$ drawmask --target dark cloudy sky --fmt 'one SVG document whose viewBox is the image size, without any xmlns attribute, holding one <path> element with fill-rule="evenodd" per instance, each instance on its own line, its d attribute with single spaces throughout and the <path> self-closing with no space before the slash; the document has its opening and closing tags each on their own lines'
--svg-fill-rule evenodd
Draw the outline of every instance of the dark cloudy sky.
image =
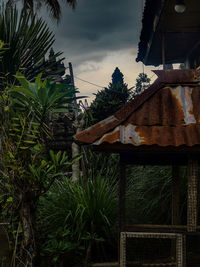
<svg viewBox="0 0 200 267">
<path fill-rule="evenodd" d="M 66 59 L 65 66 L 70 60 L 74 67 L 75 81 L 77 86 L 82 94 L 90 96 L 101 88 L 80 81 L 75 77 L 78 77 L 101 86 L 107 86 L 110 81 L 114 69 L 118 66 L 124 75 L 125 82 L 131 87 L 134 85 L 136 76 L 142 71 L 142 67 L 141 63 L 136 63 L 135 60 L 137 53 L 137 48 L 141 27 L 142 12 L 143 0 L 78 0 L 77 8 L 74 12 L 67 6 L 62 5 L 62 17 L 60 22 L 57 26 L 56 22 L 49 19 L 45 11 L 44 16 L 48 19 L 48 24 L 55 34 L 56 40 L 54 47 L 56 51 L 63 51 Z"/>
</svg>

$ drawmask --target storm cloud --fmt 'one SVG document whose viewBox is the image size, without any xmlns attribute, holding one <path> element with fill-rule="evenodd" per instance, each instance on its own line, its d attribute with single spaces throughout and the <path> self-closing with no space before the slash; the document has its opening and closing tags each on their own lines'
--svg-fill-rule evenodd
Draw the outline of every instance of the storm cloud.
<svg viewBox="0 0 200 267">
<path fill-rule="evenodd" d="M 60 23 L 57 25 L 55 21 L 49 19 L 47 13 L 43 11 L 44 16 L 48 20 L 48 24 L 55 34 L 56 39 L 55 46 L 55 50 L 63 51 L 67 61 L 72 61 L 75 67 L 87 62 L 100 62 L 112 52 L 132 49 L 132 50 L 136 51 L 139 36 L 142 10 L 142 0 L 78 0 L 76 11 L 72 11 L 68 6 L 62 4 L 62 17 Z"/>
</svg>

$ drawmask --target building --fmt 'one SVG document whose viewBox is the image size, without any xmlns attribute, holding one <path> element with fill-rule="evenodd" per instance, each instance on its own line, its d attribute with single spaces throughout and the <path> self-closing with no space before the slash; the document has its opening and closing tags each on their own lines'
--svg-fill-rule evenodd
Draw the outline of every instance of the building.
<svg viewBox="0 0 200 267">
<path fill-rule="evenodd" d="M 200 76 L 199 64 L 200 36 L 200 0 L 146 0 L 137 61 L 141 61 L 146 65 L 163 65 L 164 70 L 156 71 L 158 78 L 150 87 L 111 116 L 76 135 L 74 139 L 83 144 L 92 145 L 96 150 L 120 153 L 120 166 L 121 166 L 119 186 L 119 217 L 120 249 L 119 266 L 161 266 L 192 267 L 199 266 L 200 258 L 200 248 L 189 246 L 195 240 L 199 242 L 198 195 L 198 168 L 200 156 Z M 172 190 L 171 213 L 171 225 L 127 225 L 125 213 L 125 189 L 126 181 L 125 168 L 127 164 L 158 165 L 172 165 Z M 159 245 L 151 247 L 157 252 L 157 257 L 148 261 L 145 257 L 139 262 L 133 262 L 128 264 L 126 255 L 128 239 L 142 239 L 148 240 L 170 240 L 164 249 L 169 254 L 162 253 L 162 260 L 157 250 Z M 180 180 L 179 167 L 185 165 L 188 169 L 187 192 L 187 221 L 185 225 L 181 220 L 180 213 L 179 184 Z M 173 63 L 182 63 L 183 69 L 177 70 L 169 69 Z M 133 254 L 137 252 L 132 250 Z"/>
</svg>

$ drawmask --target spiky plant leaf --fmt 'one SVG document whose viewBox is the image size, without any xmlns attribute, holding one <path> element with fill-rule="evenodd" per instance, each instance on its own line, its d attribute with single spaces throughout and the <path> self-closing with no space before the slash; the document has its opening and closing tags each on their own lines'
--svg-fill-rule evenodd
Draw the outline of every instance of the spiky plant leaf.
<svg viewBox="0 0 200 267">
<path fill-rule="evenodd" d="M 38 1 L 30 0 L 24 0 L 22 1 L 23 9 L 25 12 L 28 12 L 33 15 L 39 9 L 44 5 L 47 6 L 51 16 L 58 21 L 60 20 L 61 14 L 61 8 L 60 4 L 58 0 L 36 0 Z M 74 9 L 76 5 L 77 0 L 64 0 L 63 2 L 67 3 L 72 9 Z M 11 7 L 18 1 L 16 0 L 8 0 L 6 5 L 8 6 L 6 7 Z"/>
<path fill-rule="evenodd" d="M 39 73 L 43 72 L 43 77 L 51 76 L 53 73 L 52 67 L 63 59 L 56 62 L 56 60 L 46 60 L 45 56 L 54 43 L 54 35 L 49 29 L 46 23 L 43 19 L 39 19 L 35 16 L 33 17 L 29 14 L 21 12 L 18 12 L 16 8 L 9 8 L 5 9 L 1 7 L 0 10 L 0 40 L 4 42 L 9 49 L 4 51 L 4 55 L 0 63 L 0 83 L 5 83 L 5 77 L 4 80 L 1 78 L 6 76 L 6 81 L 9 83 L 13 83 L 17 80 L 13 76 L 19 70 L 25 75 L 27 79 L 33 81 Z M 57 52 L 53 57 L 56 58 L 62 54 Z"/>
</svg>

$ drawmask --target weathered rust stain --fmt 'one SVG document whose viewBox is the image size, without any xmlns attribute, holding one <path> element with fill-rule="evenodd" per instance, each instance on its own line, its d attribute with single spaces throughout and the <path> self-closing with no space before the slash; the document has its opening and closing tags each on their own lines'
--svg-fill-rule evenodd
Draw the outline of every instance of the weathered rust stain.
<svg viewBox="0 0 200 267">
<path fill-rule="evenodd" d="M 180 106 L 184 113 L 184 120 L 186 125 L 188 125 L 192 123 L 196 123 L 196 120 L 193 113 L 193 104 L 192 99 L 191 97 L 193 88 L 189 87 L 185 87 L 179 86 L 175 88 L 170 88 L 172 94 L 177 100 Z"/>
<path fill-rule="evenodd" d="M 147 125 L 151 126 L 156 125 L 181 125 L 185 124 L 184 121 L 185 116 L 184 113 L 181 103 L 177 99 L 172 93 L 173 88 L 168 87 L 164 87 L 142 105 L 141 105 L 139 109 L 132 113 L 132 115 L 126 121 L 125 125 L 131 124 L 136 125 Z"/>
<path fill-rule="evenodd" d="M 182 141 L 179 143 L 176 142 L 176 140 L 175 136 L 179 133 L 180 127 L 159 126 L 153 126 L 151 127 L 143 126 L 137 128 L 137 131 L 139 135 L 144 137 L 145 141 L 145 145 L 152 145 L 156 144 L 160 146 L 167 146 L 171 145 L 176 146 L 185 141 L 184 140 L 183 138 L 178 139 Z"/>
<path fill-rule="evenodd" d="M 148 146 L 156 145 L 164 147 L 168 146 L 172 146 L 176 147 L 184 145 L 188 146 L 192 146 L 200 144 L 200 125 L 192 124 L 186 126 L 177 126 L 173 127 L 167 126 L 139 126 L 129 125 L 125 127 L 118 127 L 113 131 L 111 133 L 107 134 L 102 138 L 92 145 L 100 145 L 104 143 L 108 143 L 111 144 L 116 143 L 127 144 L 131 144 L 135 146 L 147 145 Z"/>
<path fill-rule="evenodd" d="M 163 87 L 163 84 L 158 78 L 149 88 L 144 91 L 139 95 L 134 98 L 134 99 L 130 101 L 126 104 L 119 110 L 113 115 L 119 120 L 124 120 L 124 118 L 127 118 L 135 111 L 145 102 L 149 99 Z"/>
<path fill-rule="evenodd" d="M 141 95 L 127 104 L 112 116 L 105 120 L 98 123 L 75 136 L 75 139 L 80 142 L 94 145 L 109 144 L 130 144 L 136 147 L 143 146 L 151 146 L 155 145 L 163 147 L 170 146 L 172 147 L 185 146 L 189 147 L 200 144 L 200 86 L 196 83 L 200 76 L 195 70 L 173 71 L 169 71 L 159 71 L 159 77 L 155 83 Z M 195 81 L 195 84 L 185 85 L 179 84 L 182 79 L 184 83 Z M 168 82 L 164 87 L 163 81 Z M 172 85 L 168 84 L 172 81 Z"/>
<path fill-rule="evenodd" d="M 74 139 L 81 143 L 85 143 L 89 144 L 92 143 L 99 138 L 104 134 L 112 129 L 122 122 L 115 118 L 117 117 L 111 116 L 106 119 L 90 127 L 74 136 Z"/>
<path fill-rule="evenodd" d="M 138 134 L 136 130 L 137 126 L 129 124 L 130 125 L 124 126 L 120 126 L 120 142 L 124 144 L 132 144 L 136 146 L 140 145 L 145 142 L 144 138 Z"/>
<path fill-rule="evenodd" d="M 120 138 L 120 132 L 119 127 L 116 127 L 114 130 L 104 135 L 103 136 L 103 137 L 98 140 L 93 144 L 98 145 L 102 143 L 108 143 L 112 144 L 118 142 L 119 142 Z"/>
<path fill-rule="evenodd" d="M 200 86 L 196 87 L 194 87 L 192 92 L 191 99 L 192 97 L 193 107 L 193 112 L 196 122 L 196 123 L 200 123 Z"/>
</svg>

